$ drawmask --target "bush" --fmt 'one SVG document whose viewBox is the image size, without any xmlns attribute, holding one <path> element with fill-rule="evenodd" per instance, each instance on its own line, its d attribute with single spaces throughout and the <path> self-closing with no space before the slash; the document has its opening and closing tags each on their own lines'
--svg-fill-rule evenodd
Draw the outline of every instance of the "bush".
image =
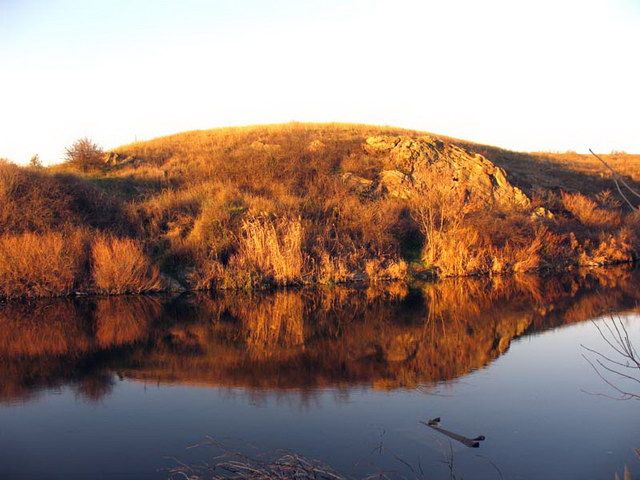
<svg viewBox="0 0 640 480">
<path fill-rule="evenodd" d="M 84 172 L 101 167 L 104 163 L 104 151 L 95 143 L 86 137 L 78 140 L 71 146 L 66 149 L 65 158 L 66 163 Z"/>
<path fill-rule="evenodd" d="M 42 161 L 40 159 L 38 154 L 34 154 L 31 158 L 29 162 L 30 167 L 38 169 L 43 167 Z"/>
<path fill-rule="evenodd" d="M 11 297 L 20 297 L 63 296 L 72 292 L 81 279 L 85 260 L 85 247 L 84 234 L 80 232 L 71 233 L 65 236 L 61 233 L 55 232 L 43 233 L 28 233 L 0 236 L 0 296 Z"/>
<path fill-rule="evenodd" d="M 138 242 L 133 239 L 100 235 L 95 238 L 92 247 L 93 280 L 96 288 L 100 293 L 111 294 L 138 293 L 158 291 L 164 287 L 158 268 L 150 263 Z"/>
</svg>

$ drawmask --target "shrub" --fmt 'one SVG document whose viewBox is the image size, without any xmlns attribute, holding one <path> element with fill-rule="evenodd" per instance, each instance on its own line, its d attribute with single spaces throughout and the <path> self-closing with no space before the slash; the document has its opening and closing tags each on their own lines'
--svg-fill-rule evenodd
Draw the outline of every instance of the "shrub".
<svg viewBox="0 0 640 480">
<path fill-rule="evenodd" d="M 136 240 L 129 238 L 120 238 L 104 235 L 100 235 L 95 238 L 92 247 L 93 278 L 96 289 L 101 293 L 112 294 L 137 293 L 159 291 L 164 287 L 158 268 L 150 263 L 142 248 Z"/>
<path fill-rule="evenodd" d="M 72 292 L 81 279 L 85 258 L 85 247 L 84 234 L 80 232 L 73 232 L 66 235 L 56 232 L 41 233 L 33 233 L 11 234 L 0 237 L 0 296 L 15 297 L 63 296 Z"/>
<path fill-rule="evenodd" d="M 99 146 L 88 138 L 85 137 L 78 140 L 72 145 L 66 149 L 65 156 L 66 163 L 84 172 L 101 167 L 104 163 L 104 152 Z"/>
<path fill-rule="evenodd" d="M 34 154 L 31 158 L 29 162 L 30 167 L 38 169 L 43 167 L 42 161 L 40 159 L 38 154 Z"/>
</svg>

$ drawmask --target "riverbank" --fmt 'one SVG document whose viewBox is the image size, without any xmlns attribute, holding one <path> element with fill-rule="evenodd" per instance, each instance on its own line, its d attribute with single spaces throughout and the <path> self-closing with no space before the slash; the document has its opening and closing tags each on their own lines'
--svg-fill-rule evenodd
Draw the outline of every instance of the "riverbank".
<svg viewBox="0 0 640 480">
<path fill-rule="evenodd" d="M 570 270 L 577 267 L 635 262 L 640 251 L 640 215 L 621 203 L 609 189 L 613 186 L 606 170 L 596 179 L 581 155 L 574 166 L 566 159 L 555 162 L 547 155 L 516 153 L 425 133 L 384 127 L 334 124 L 289 124 L 190 132 L 124 146 L 105 153 L 89 142 L 92 153 L 72 156 L 65 163 L 48 168 L 19 166 L 0 161 L 0 297 L 9 298 L 204 290 L 247 290 L 289 286 L 410 282 L 416 277 L 438 278 Z M 630 154 L 622 160 L 608 155 L 607 161 L 625 163 L 625 181 L 637 187 L 640 161 Z"/>
</svg>

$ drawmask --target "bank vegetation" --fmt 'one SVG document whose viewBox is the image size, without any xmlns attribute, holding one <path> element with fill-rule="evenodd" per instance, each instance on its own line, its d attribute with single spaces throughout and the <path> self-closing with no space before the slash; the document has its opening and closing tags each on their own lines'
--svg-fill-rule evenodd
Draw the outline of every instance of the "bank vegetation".
<svg viewBox="0 0 640 480">
<path fill-rule="evenodd" d="M 47 168 L 36 162 L 24 167 L 0 160 L 0 297 L 62 296 L 81 292 L 107 294 L 137 293 L 176 289 L 251 289 L 312 284 L 373 283 L 423 277 L 483 275 L 555 270 L 635 261 L 640 247 L 640 214 L 627 207 L 615 193 L 610 172 L 585 156 L 518 153 L 400 129 L 352 125 L 293 124 L 195 131 L 127 145 L 106 153 L 86 138 L 69 147 L 65 162 Z M 605 156 L 632 186 L 640 182 L 640 156 L 618 154 Z"/>
</svg>

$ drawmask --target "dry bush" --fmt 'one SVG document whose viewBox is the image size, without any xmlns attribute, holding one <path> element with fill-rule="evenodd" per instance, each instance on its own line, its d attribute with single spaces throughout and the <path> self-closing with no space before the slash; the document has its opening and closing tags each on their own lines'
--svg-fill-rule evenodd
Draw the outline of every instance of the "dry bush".
<svg viewBox="0 0 640 480">
<path fill-rule="evenodd" d="M 542 267 L 543 251 L 551 236 L 547 228 L 537 224 L 520 212 L 509 212 L 491 211 L 487 207 L 468 200 L 465 190 L 459 189 L 450 190 L 440 186 L 435 182 L 427 190 L 425 195 L 412 199 L 411 208 L 412 215 L 425 238 L 422 254 L 422 259 L 425 265 L 436 270 L 440 276 L 459 276 L 481 274 L 530 271 Z"/>
<path fill-rule="evenodd" d="M 76 231 L 65 234 L 59 232 L 11 234 L 0 236 L 0 296 L 11 297 L 18 297 L 63 296 L 72 292 L 81 279 L 86 256 L 85 251 L 85 236 L 83 232 Z"/>
<path fill-rule="evenodd" d="M 104 151 L 95 143 L 86 137 L 78 140 L 72 145 L 66 149 L 65 156 L 66 163 L 85 172 L 94 169 L 101 167 L 104 163 Z"/>
<path fill-rule="evenodd" d="M 235 265 L 244 267 L 255 271 L 279 285 L 286 285 L 301 282 L 305 263 L 302 248 L 304 233 L 300 219 L 292 220 L 283 219 L 278 221 L 262 218 L 250 218 L 243 222 L 239 248 Z"/>
<path fill-rule="evenodd" d="M 94 283 L 96 288 L 100 293 L 113 294 L 136 293 L 149 292 L 162 290 L 164 285 L 158 268 L 150 263 L 139 242 L 130 238 L 120 238 L 103 235 L 98 235 L 93 242 L 91 251 Z"/>
<path fill-rule="evenodd" d="M 614 211 L 599 207 L 598 203 L 579 193 L 570 193 L 562 192 L 561 197 L 564 208 L 569 212 L 586 227 L 613 229 L 620 226 L 622 218 L 619 208 Z"/>
<path fill-rule="evenodd" d="M 594 266 L 618 263 L 626 263 L 631 262 L 635 259 L 637 243 L 637 237 L 631 229 L 627 228 L 623 228 L 615 232 L 600 232 L 596 238 L 589 238 L 579 243 L 576 249 L 577 255 L 577 264 L 585 266 Z"/>
<path fill-rule="evenodd" d="M 553 252 L 554 238 L 545 227 L 518 221 L 518 218 L 496 218 L 483 213 L 464 216 L 464 224 L 442 231 L 437 231 L 425 245 L 423 258 L 429 261 L 429 265 L 435 267 L 441 276 L 458 276 L 497 273 L 513 273 L 537 270 L 548 265 L 548 256 L 553 257 L 557 252 Z"/>
<path fill-rule="evenodd" d="M 463 189 L 451 190 L 435 182 L 431 185 L 425 185 L 425 191 L 423 195 L 417 196 L 411 200 L 410 207 L 412 217 L 417 224 L 425 239 L 425 248 L 423 252 L 423 261 L 429 265 L 434 264 L 438 251 L 435 244 L 442 244 L 450 234 L 446 233 L 459 231 L 464 232 L 465 228 L 463 224 L 465 211 L 468 210 Z"/>
<path fill-rule="evenodd" d="M 346 258 L 331 256 L 327 251 L 322 251 L 318 256 L 318 266 L 315 270 L 314 275 L 317 281 L 322 284 L 345 283 L 354 279 L 354 270 Z"/>
<path fill-rule="evenodd" d="M 225 280 L 228 276 L 228 271 L 217 258 L 201 252 L 193 257 L 194 266 L 187 274 L 185 280 L 193 289 L 200 290 L 211 290 L 217 288 L 231 288 L 234 282 L 227 282 L 225 285 Z"/>
<path fill-rule="evenodd" d="M 365 272 L 369 281 L 373 283 L 381 281 L 400 281 L 406 278 L 408 267 L 406 262 L 402 260 L 396 261 L 385 261 L 378 259 L 370 259 L 365 262 Z"/>
</svg>

